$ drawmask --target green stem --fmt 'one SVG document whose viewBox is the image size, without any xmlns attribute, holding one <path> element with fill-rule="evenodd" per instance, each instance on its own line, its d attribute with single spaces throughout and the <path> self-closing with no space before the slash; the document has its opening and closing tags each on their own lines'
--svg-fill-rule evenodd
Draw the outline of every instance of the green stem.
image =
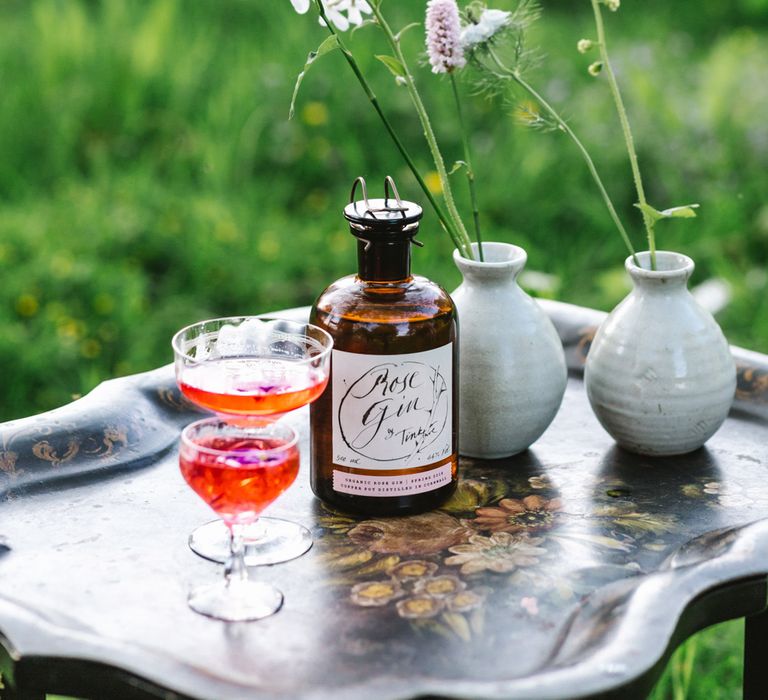
<svg viewBox="0 0 768 700">
<path fill-rule="evenodd" d="M 471 202 L 475 234 L 478 245 L 479 258 L 482 263 L 484 261 L 484 257 L 480 224 L 478 200 L 476 191 L 474 170 L 472 164 L 468 133 L 464 119 L 457 82 L 454 72 L 450 72 L 450 79 L 455 100 L 463 147 L 465 164 Z"/>
<path fill-rule="evenodd" d="M 409 69 L 398 40 L 383 16 L 380 9 L 379 3 L 373 1 L 370 5 L 377 21 L 383 30 L 392 49 L 403 67 L 405 83 L 419 118 L 442 186 L 445 203 L 450 217 L 455 227 L 454 243 L 464 258 L 473 259 L 471 241 L 459 213 L 454 200 L 449 179 L 440 150 L 425 107 L 416 88 L 414 79 Z"/>
<path fill-rule="evenodd" d="M 604 25 L 600 5 L 600 0 L 591 0 L 595 21 L 600 54 L 604 69 L 606 73 L 621 125 L 632 170 L 634 182 L 637 193 L 649 245 L 651 269 L 656 270 L 656 254 L 654 230 L 654 222 L 646 212 L 647 203 L 632 134 L 627 114 L 615 75 L 609 59 L 606 42 Z"/>
<path fill-rule="evenodd" d="M 560 129 L 569 136 L 579 150 L 598 189 L 609 213 L 636 265 L 639 265 L 634 248 L 628 235 L 618 215 L 592 159 L 585 146 L 568 124 L 540 93 L 536 91 L 519 73 L 510 69 L 502 63 L 496 54 L 491 49 L 490 54 L 496 64 L 504 74 L 511 78 L 534 98 L 547 112 L 555 121 Z"/>
<path fill-rule="evenodd" d="M 341 51 L 383 124 L 388 133 L 399 151 L 434 210 L 441 224 L 454 241 L 456 239 L 456 233 L 452 223 L 443 210 L 428 187 L 417 167 L 401 140 L 383 111 L 377 98 L 351 52 L 346 46 L 328 18 L 321 2 L 316 2 L 320 16 L 324 21 L 330 33 L 336 37 Z"/>
</svg>

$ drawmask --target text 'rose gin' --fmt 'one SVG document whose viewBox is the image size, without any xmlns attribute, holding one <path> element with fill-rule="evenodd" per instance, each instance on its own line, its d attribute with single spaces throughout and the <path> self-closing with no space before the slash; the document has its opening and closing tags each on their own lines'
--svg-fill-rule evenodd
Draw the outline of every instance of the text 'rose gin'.
<svg viewBox="0 0 768 700">
<path fill-rule="evenodd" d="M 368 199 L 363 178 L 357 179 L 344 215 L 358 243 L 358 273 L 340 279 L 323 292 L 312 309 L 311 322 L 327 331 L 334 340 L 329 384 L 320 398 L 311 406 L 311 477 L 313 490 L 319 498 L 343 510 L 366 514 L 395 515 L 429 510 L 442 504 L 454 491 L 458 477 L 457 418 L 457 330 L 455 306 L 446 292 L 428 279 L 410 274 L 411 248 L 423 213 L 420 205 L 400 200 L 391 178 L 387 178 L 384 199 Z M 353 201 L 358 183 L 362 183 L 363 200 Z"/>
</svg>

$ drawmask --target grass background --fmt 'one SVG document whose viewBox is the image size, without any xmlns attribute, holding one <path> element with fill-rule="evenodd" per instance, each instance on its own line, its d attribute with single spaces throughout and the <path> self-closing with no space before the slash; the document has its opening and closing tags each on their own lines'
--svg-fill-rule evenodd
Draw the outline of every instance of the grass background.
<svg viewBox="0 0 768 700">
<path fill-rule="evenodd" d="M 0 421 L 60 406 L 108 377 L 146 370 L 171 360 L 169 338 L 178 327 L 207 316 L 260 312 L 311 302 L 327 283 L 353 269 L 354 246 L 340 215 L 353 177 L 363 173 L 376 188 L 387 173 L 395 176 L 403 196 L 422 199 L 341 58 L 327 55 L 307 77 L 293 122 L 286 119 L 294 77 L 325 34 L 312 18 L 295 16 L 288 0 L 4 0 L 0 5 L 0 362 L 3 378 Z M 691 254 L 698 266 L 694 284 L 716 275 L 731 284 L 734 300 L 718 318 L 732 343 L 768 352 L 768 0 L 625 1 L 619 13 L 606 16 L 612 52 L 632 120 L 650 201 L 658 207 L 701 202 L 699 219 L 660 224 L 659 246 Z M 505 105 L 471 96 L 467 101 L 486 239 L 519 243 L 529 252 L 529 268 L 553 274 L 547 296 L 609 310 L 625 293 L 624 250 L 573 146 L 559 135 L 533 133 L 516 127 Z M 577 39 L 593 35 L 588 1 L 543 0 L 544 17 L 530 37 L 545 57 L 529 79 L 561 110 L 591 150 L 639 250 L 644 244 L 629 171 L 605 82 L 587 75 L 590 58 L 574 51 Z M 738 697 L 740 626 L 735 622 L 704 633 L 697 647 L 688 697 Z M 406 95 L 372 56 L 387 49 L 373 27 L 346 37 L 415 158 L 429 172 L 428 156 Z M 452 289 L 459 283 L 448 239 L 428 212 L 414 268 Z M 420 67 L 417 73 L 448 163 L 461 156 L 448 85 Z M 683 697 L 691 646 L 675 658 L 655 697 Z M 387 3 L 394 27 L 421 20 L 422 0 Z M 419 30 L 407 34 L 407 53 L 415 57 L 423 46 Z M 456 175 L 460 207 L 468 211 L 463 181 Z"/>
</svg>

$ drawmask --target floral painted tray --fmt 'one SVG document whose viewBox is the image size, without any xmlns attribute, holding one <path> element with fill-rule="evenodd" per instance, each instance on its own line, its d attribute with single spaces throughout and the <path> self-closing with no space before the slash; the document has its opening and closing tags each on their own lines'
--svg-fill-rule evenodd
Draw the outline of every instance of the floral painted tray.
<svg viewBox="0 0 768 700">
<path fill-rule="evenodd" d="M 178 473 L 176 444 L 181 426 L 196 416 L 175 390 L 172 368 L 107 382 L 82 400 L 53 412 L 0 426 L 0 640 L 6 652 L 2 673 L 8 687 L 31 693 L 46 691 L 89 697 L 298 698 L 405 698 L 426 696 L 488 698 L 644 697 L 673 648 L 695 629 L 722 619 L 761 612 L 765 606 L 768 554 L 768 357 L 738 350 L 739 394 L 732 416 L 705 448 L 681 458 L 646 459 L 618 450 L 590 413 L 579 372 L 600 314 L 568 305 L 547 303 L 568 351 L 572 373 L 563 406 L 553 425 L 530 450 L 514 458 L 490 462 L 462 460 L 462 481 L 454 498 L 439 511 L 398 519 L 353 518 L 326 508 L 312 496 L 305 473 L 270 513 L 310 526 L 316 542 L 310 553 L 289 563 L 254 570 L 254 576 L 277 583 L 287 603 L 278 615 L 255 623 L 227 624 L 203 618 L 186 609 L 186 589 L 194 582 L 218 579 L 218 567 L 195 556 L 185 545 L 190 530 L 211 517 Z M 306 470 L 307 413 L 289 417 L 304 432 L 302 471 Z"/>
</svg>

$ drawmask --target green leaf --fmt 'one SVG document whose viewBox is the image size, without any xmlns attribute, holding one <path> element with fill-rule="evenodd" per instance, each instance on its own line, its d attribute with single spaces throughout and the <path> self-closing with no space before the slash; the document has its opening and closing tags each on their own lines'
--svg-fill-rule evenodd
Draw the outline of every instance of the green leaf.
<svg viewBox="0 0 768 700">
<path fill-rule="evenodd" d="M 654 223 L 662 219 L 675 218 L 693 218 L 697 216 L 695 209 L 699 208 L 699 204 L 692 204 L 670 208 L 660 211 L 647 204 L 634 204 L 638 208 Z"/>
<path fill-rule="evenodd" d="M 397 58 L 387 55 L 376 55 L 375 58 L 382 62 L 385 65 L 395 78 L 406 78 L 407 74 L 404 66 Z"/>
<path fill-rule="evenodd" d="M 649 205 L 645 204 L 636 203 L 634 206 L 641 210 L 645 217 L 649 220 L 654 223 L 663 217 L 660 211 Z"/>
<path fill-rule="evenodd" d="M 448 173 L 448 175 L 452 175 L 463 168 L 469 169 L 468 165 L 465 161 L 461 160 L 456 160 L 452 168 Z"/>
<path fill-rule="evenodd" d="M 700 205 L 695 203 L 695 204 L 684 205 L 663 210 L 661 213 L 665 218 L 695 218 L 697 215 L 695 211 Z"/>
<path fill-rule="evenodd" d="M 289 114 L 289 119 L 293 118 L 295 111 L 295 104 L 301 84 L 308 70 L 317 59 L 330 52 L 340 48 L 340 44 L 336 35 L 330 35 L 321 43 L 316 51 L 311 51 L 308 55 L 306 62 L 303 69 L 297 77 L 290 105 Z"/>
<path fill-rule="evenodd" d="M 415 22 L 407 25 L 398 32 L 395 36 L 395 40 L 398 42 L 400 41 L 402 36 L 408 31 L 413 28 L 421 26 L 421 23 Z"/>
<path fill-rule="evenodd" d="M 369 18 L 364 20 L 361 24 L 357 25 L 352 28 L 351 34 L 355 34 L 359 30 L 365 27 L 373 25 L 377 26 L 380 23 L 374 18 Z"/>
</svg>

